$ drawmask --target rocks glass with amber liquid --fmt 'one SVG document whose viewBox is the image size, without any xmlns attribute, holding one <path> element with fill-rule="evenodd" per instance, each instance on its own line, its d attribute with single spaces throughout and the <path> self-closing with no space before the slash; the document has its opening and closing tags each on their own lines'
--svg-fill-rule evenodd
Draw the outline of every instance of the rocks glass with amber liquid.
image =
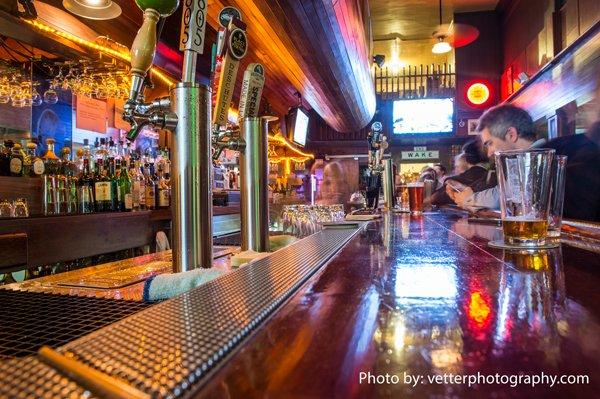
<svg viewBox="0 0 600 399">
<path fill-rule="evenodd" d="M 548 231 L 548 218 L 550 206 L 550 193 L 552 178 L 552 166 L 554 159 L 555 151 L 550 149 L 538 149 L 534 150 L 514 151 L 503 151 L 495 153 L 500 195 L 501 216 L 504 236 L 504 243 L 511 246 L 532 247 L 545 245 Z"/>
</svg>

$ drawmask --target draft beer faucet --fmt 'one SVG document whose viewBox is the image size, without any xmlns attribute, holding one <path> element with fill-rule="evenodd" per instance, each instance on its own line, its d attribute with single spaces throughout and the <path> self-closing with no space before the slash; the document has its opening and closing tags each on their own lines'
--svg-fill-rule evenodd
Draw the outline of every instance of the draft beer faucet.
<svg viewBox="0 0 600 399">
<path fill-rule="evenodd" d="M 211 127 L 210 88 L 195 83 L 197 54 L 203 52 L 205 31 L 207 2 L 203 0 L 186 0 L 183 12 L 179 49 L 184 52 L 184 59 L 181 82 L 170 88 L 170 96 L 157 99 L 148 103 L 144 102 L 144 81 L 153 61 L 156 50 L 158 20 L 173 14 L 179 5 L 179 0 L 136 0 L 136 4 L 144 13 L 144 21 L 132 45 L 131 52 L 131 74 L 132 82 L 129 97 L 124 107 L 123 119 L 132 125 L 127 135 L 128 140 L 135 140 L 144 126 L 169 129 L 173 132 L 171 185 L 172 183 L 172 199 L 171 203 L 172 221 L 173 272 L 179 272 L 201 267 L 212 268 L 212 192 Z"/>
<path fill-rule="evenodd" d="M 164 1 L 154 0 L 136 0 L 137 5 L 144 11 L 143 23 L 138 32 L 131 48 L 131 86 L 129 96 L 124 106 L 123 119 L 131 125 L 127 138 L 131 141 L 135 140 L 145 126 L 150 126 L 162 129 L 173 129 L 177 124 L 177 116 L 169 111 L 170 105 L 170 98 L 161 98 L 147 104 L 143 102 L 146 78 L 153 61 L 156 50 L 157 35 L 156 30 L 159 19 L 171 15 L 177 8 L 180 0 L 168 0 Z"/>
<path fill-rule="evenodd" d="M 368 166 L 371 174 L 378 179 L 370 179 L 371 184 L 381 178 L 383 185 L 384 202 L 386 207 L 390 210 L 393 206 L 393 191 L 394 186 L 393 175 L 393 166 L 391 157 L 384 152 L 389 146 L 387 138 L 383 133 L 382 124 L 376 120 L 372 125 L 370 130 L 367 135 L 369 156 L 368 159 Z"/>
<path fill-rule="evenodd" d="M 370 130 L 367 135 L 368 147 L 369 154 L 368 163 L 369 169 L 373 172 L 380 173 L 383 169 L 382 161 L 384 152 L 388 147 L 387 137 L 382 134 L 383 130 L 381 122 L 376 121 L 372 125 Z"/>
</svg>

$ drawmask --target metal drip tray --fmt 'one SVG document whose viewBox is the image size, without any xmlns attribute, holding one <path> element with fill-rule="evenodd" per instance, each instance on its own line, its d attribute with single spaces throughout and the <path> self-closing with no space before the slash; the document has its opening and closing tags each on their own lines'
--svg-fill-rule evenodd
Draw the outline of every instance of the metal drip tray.
<svg viewBox="0 0 600 399">
<path fill-rule="evenodd" d="M 146 308 L 152 304 L 131 301 L 25 292 L 6 290 L 0 290 L 0 350 L 0 361 L 10 358 L 27 356 L 35 353 L 43 344 L 56 348 L 100 328 Z"/>
<path fill-rule="evenodd" d="M 164 273 L 171 272 L 172 268 L 171 262 L 160 262 L 151 262 L 146 264 L 134 266 L 128 268 L 116 270 L 104 273 L 100 272 L 78 278 L 68 279 L 57 282 L 57 285 L 75 287 L 86 288 L 109 289 L 120 288 L 141 282 L 155 275 Z"/>
</svg>

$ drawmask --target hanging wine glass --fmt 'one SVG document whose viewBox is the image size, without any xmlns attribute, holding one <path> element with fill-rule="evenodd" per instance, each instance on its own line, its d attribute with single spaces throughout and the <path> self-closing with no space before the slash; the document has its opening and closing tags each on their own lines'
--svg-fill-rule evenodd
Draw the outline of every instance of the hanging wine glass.
<svg viewBox="0 0 600 399">
<path fill-rule="evenodd" d="M 0 104 L 5 104 L 9 102 L 10 102 L 10 87 L 8 83 L 8 80 L 6 78 L 6 82 L 2 81 L 1 83 L 0 81 Z"/>
<path fill-rule="evenodd" d="M 9 85 L 9 94 L 11 98 L 20 96 L 21 91 L 21 84 L 19 77 L 15 73 L 10 80 Z"/>
<path fill-rule="evenodd" d="M 44 93 L 43 98 L 43 102 L 50 105 L 56 104 L 58 101 L 58 95 L 55 88 L 59 87 L 60 83 L 58 81 L 52 80 L 49 87 Z"/>
<path fill-rule="evenodd" d="M 96 97 L 103 100 L 108 98 L 109 88 L 106 78 L 104 76 L 100 78 L 100 82 L 101 83 L 97 84 L 96 91 Z"/>
<path fill-rule="evenodd" d="M 25 99 L 20 92 L 16 92 L 14 96 L 11 96 L 11 104 L 13 107 L 20 108 L 25 106 Z"/>
<path fill-rule="evenodd" d="M 42 97 L 37 89 L 38 85 L 39 87 L 39 82 L 36 82 L 32 84 L 31 102 L 32 106 L 38 106 L 42 105 L 43 101 Z"/>
<path fill-rule="evenodd" d="M 73 82 L 77 79 L 76 78 L 71 65 L 67 74 L 63 79 L 61 85 L 61 89 L 67 91 L 65 90 L 70 90 L 75 91 L 73 86 Z"/>
</svg>

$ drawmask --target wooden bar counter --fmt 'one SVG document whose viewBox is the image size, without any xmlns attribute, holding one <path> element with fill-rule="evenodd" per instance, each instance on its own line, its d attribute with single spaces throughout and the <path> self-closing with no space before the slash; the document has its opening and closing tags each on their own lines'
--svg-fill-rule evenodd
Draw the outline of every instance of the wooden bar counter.
<svg viewBox="0 0 600 399">
<path fill-rule="evenodd" d="M 487 246 L 488 240 L 500 238 L 501 232 L 497 226 L 468 223 L 466 218 L 455 215 L 433 213 L 416 216 L 394 214 L 370 223 L 298 291 L 209 377 L 206 384 L 190 396 L 205 398 L 301 397 L 306 398 L 390 397 L 433 398 L 596 397 L 600 382 L 600 350 L 598 314 L 600 275 L 600 257 L 596 254 L 564 245 L 557 249 L 525 254 L 492 249 Z M 485 376 L 546 375 L 557 376 L 584 375 L 588 383 L 547 385 L 485 383 L 469 384 L 434 383 L 428 379 L 446 375 L 475 375 Z M 375 376 L 381 381 L 388 373 L 387 382 L 376 384 Z M 407 374 L 414 380 L 404 384 Z"/>
</svg>

